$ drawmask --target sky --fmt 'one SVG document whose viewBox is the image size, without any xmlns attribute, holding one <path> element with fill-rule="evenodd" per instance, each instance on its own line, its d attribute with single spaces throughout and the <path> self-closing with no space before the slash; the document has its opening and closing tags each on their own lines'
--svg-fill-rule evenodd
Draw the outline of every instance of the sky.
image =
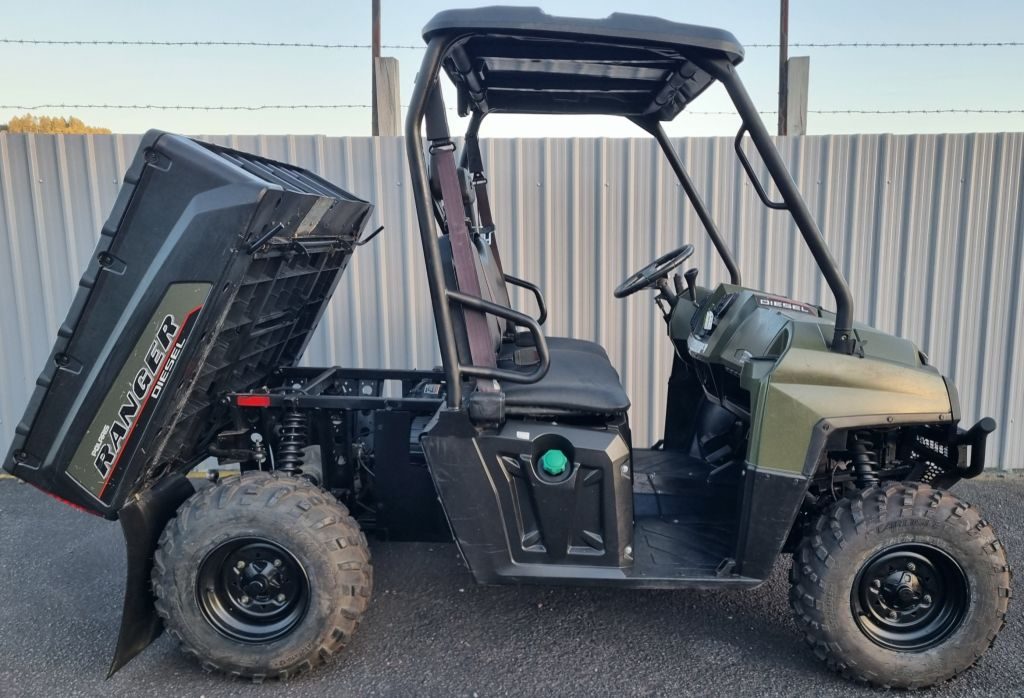
<svg viewBox="0 0 1024 698">
<path fill-rule="evenodd" d="M 370 104 L 370 51 L 366 49 L 223 47 L 42 46 L 0 44 L 0 105 L 79 104 L 240 105 L 271 104 Z M 273 0 L 114 0 L 23 2 L 0 0 L 0 38 L 66 40 L 214 40 L 369 44 L 371 0 L 304 0 L 292 4 Z M 1024 46 L 969 48 L 791 48 L 790 55 L 810 55 L 809 109 L 917 109 L 962 108 L 1024 109 Z M 1024 3 L 1019 0 L 856 0 L 790 0 L 790 42 L 963 42 L 1024 40 Z M 87 108 L 38 110 L 32 113 L 75 116 L 120 133 L 140 133 L 151 127 L 191 134 L 283 134 L 370 135 L 370 110 L 361 108 L 238 112 Z M 505 4 L 539 5 L 552 14 L 598 18 L 617 11 L 660 16 L 671 20 L 727 28 L 743 43 L 775 43 L 778 38 L 778 0 L 706 0 L 702 2 L 627 0 L 505 0 Z M 1024 131 L 1024 114 L 842 115 L 809 114 L 809 134 L 1001 131 Z M 623 120 L 605 117 L 505 116 L 485 121 L 483 136 L 637 136 L 639 131 Z M 446 8 L 489 4 L 459 0 L 382 0 L 382 43 L 421 46 L 420 29 L 435 12 Z M 759 109 L 773 111 L 777 105 L 777 48 L 749 48 L 739 72 Z M 671 136 L 731 135 L 739 125 L 736 116 L 683 114 L 667 127 Z M 403 104 L 408 98 L 422 53 L 420 48 L 384 49 L 383 54 L 399 58 Z M 714 87 L 688 108 L 694 112 L 732 109 L 722 89 Z M 26 110 L 0 107 L 0 124 Z M 775 114 L 765 114 L 764 120 L 774 129 Z"/>
</svg>

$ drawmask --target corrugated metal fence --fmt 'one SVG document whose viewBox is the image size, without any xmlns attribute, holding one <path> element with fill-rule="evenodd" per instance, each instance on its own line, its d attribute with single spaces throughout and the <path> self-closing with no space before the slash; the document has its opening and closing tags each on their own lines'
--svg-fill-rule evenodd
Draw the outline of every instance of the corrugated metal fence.
<svg viewBox="0 0 1024 698">
<path fill-rule="evenodd" d="M 1020 419 L 1024 408 L 1022 250 L 1024 243 L 1024 134 L 817 136 L 780 139 L 780 148 L 853 288 L 858 319 L 915 340 L 960 387 L 965 420 L 991 414 L 1001 423 L 990 457 L 1003 468 L 1023 467 Z M 633 400 L 632 420 L 638 445 L 655 441 L 663 428 L 665 385 L 672 360 L 662 321 L 645 293 L 617 302 L 610 293 L 621 279 L 661 253 L 689 240 L 698 246 L 694 260 L 705 283 L 724 280 L 724 274 L 671 173 L 652 140 L 526 139 L 485 141 L 485 160 L 491 164 L 491 192 L 505 264 L 510 272 L 539 282 L 551 306 L 548 333 L 593 339 L 606 346 Z M 0 448 L 5 452 L 17 422 L 139 140 L 137 136 L 29 136 L 0 134 L 0 349 Z M 305 358 L 305 363 L 379 367 L 430 367 L 439 362 L 401 139 L 298 137 L 218 137 L 210 140 L 307 167 L 378 205 L 371 227 L 387 226 L 380 238 L 359 252 Z M 737 164 L 729 137 L 679 140 L 682 157 L 737 256 L 746 284 L 832 306 L 825 286 L 786 213 L 769 211 L 759 203 Z M 519 307 L 532 307 L 520 292 Z"/>
</svg>

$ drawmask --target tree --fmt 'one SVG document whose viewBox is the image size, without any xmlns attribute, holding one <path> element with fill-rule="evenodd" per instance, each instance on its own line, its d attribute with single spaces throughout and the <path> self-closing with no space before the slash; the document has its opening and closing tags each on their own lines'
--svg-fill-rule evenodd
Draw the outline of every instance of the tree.
<svg viewBox="0 0 1024 698">
<path fill-rule="evenodd" d="M 106 128 L 89 126 L 77 117 L 65 117 L 34 116 L 26 113 L 24 116 L 14 117 L 5 125 L 0 125 L 0 131 L 7 131 L 11 133 L 64 134 L 111 134 L 110 130 Z"/>
</svg>

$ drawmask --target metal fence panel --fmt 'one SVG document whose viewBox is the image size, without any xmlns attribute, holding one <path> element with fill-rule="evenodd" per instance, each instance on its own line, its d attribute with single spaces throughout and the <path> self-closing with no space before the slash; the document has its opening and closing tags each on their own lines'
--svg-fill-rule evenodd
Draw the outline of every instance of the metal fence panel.
<svg viewBox="0 0 1024 698">
<path fill-rule="evenodd" d="M 915 340 L 960 387 L 965 420 L 991 414 L 1001 423 L 990 456 L 1002 468 L 1020 467 L 1023 438 L 1018 428 L 1024 405 L 1024 377 L 1020 363 L 1024 309 L 1021 273 L 1024 240 L 1024 133 L 1001 134 L 818 136 L 780 138 L 779 147 L 854 289 L 858 319 Z M 699 247 L 694 259 L 706 284 L 726 278 L 671 172 L 651 139 L 501 139 L 484 141 L 485 161 L 492 163 L 491 194 L 504 261 L 511 273 L 540 282 L 551 306 L 548 333 L 593 339 L 606 346 L 633 400 L 632 420 L 637 444 L 649 444 L 661 436 L 671 352 L 660 318 L 645 294 L 617 302 L 610 293 L 619 280 L 660 253 L 689 240 Z M 0 134 L 0 292 L 5 300 L 0 317 L 0 447 L 5 451 L 118 189 L 121 176 L 138 143 L 139 136 L 51 136 Z M 307 364 L 428 367 L 440 363 L 401 139 L 306 136 L 228 136 L 207 139 L 309 168 L 378 205 L 370 228 L 385 225 L 385 233 L 357 255 L 303 361 Z M 677 140 L 682 156 L 737 257 L 747 284 L 831 307 L 831 297 L 786 213 L 765 210 L 742 174 L 727 137 Z M 519 307 L 532 307 L 525 293 L 514 291 Z"/>
</svg>

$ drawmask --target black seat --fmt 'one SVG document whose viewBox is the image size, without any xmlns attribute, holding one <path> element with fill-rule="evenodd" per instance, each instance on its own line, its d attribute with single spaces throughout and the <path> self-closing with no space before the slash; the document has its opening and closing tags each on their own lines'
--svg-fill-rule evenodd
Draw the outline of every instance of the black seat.
<svg viewBox="0 0 1024 698">
<path fill-rule="evenodd" d="M 548 373 L 538 383 L 524 384 L 505 381 L 501 383 L 507 414 L 530 416 L 581 415 L 606 417 L 627 412 L 630 403 L 619 377 L 603 348 L 595 343 L 569 338 L 547 338 L 550 361 Z M 532 343 L 526 345 L 508 340 L 504 320 L 487 315 L 498 366 L 506 369 L 528 371 L 536 365 L 538 358 Z M 452 313 L 459 361 L 467 365 L 471 363 L 463 308 L 453 304 Z M 439 242 L 446 282 L 453 287 L 456 283 L 449 238 L 445 234 Z M 486 283 L 481 282 L 481 293 L 485 300 L 495 302 Z M 477 265 L 478 276 L 483 276 L 481 266 Z"/>
<path fill-rule="evenodd" d="M 510 297 L 504 275 L 494 255 L 489 242 L 484 236 L 478 234 L 473 236 L 480 263 L 478 268 L 482 292 L 493 302 L 511 308 Z M 603 347 L 595 342 L 569 337 L 546 337 L 549 350 L 553 352 L 562 349 L 570 349 L 591 353 L 608 359 L 607 353 Z M 508 332 L 509 328 L 503 319 L 498 321 L 506 337 L 506 341 L 513 341 L 517 346 L 526 347 L 534 345 L 530 333 L 523 332 L 513 335 Z"/>
<path fill-rule="evenodd" d="M 507 414 L 514 415 L 544 416 L 553 415 L 583 415 L 604 417 L 624 413 L 631 404 L 604 348 L 594 342 L 565 337 L 546 337 L 551 365 L 545 377 L 536 383 L 517 383 L 505 380 L 501 384 Z M 505 369 L 530 371 L 539 361 L 533 338 L 528 332 L 517 332 L 515 326 L 499 316 L 486 315 L 497 365 Z M 506 280 L 488 237 L 476 231 L 471 235 L 477 253 L 474 260 L 482 299 L 511 308 Z M 464 308 L 453 303 L 452 314 L 460 363 L 472 364 L 468 343 Z M 475 223 L 475 194 L 469 174 L 463 167 L 456 170 L 468 223 Z M 458 288 L 450 241 L 444 234 L 439 242 L 446 283 L 450 288 Z M 436 200 L 442 198 L 435 163 L 432 158 L 430 179 Z"/>
<path fill-rule="evenodd" d="M 509 308 L 512 307 L 504 274 L 491 246 L 490 239 L 478 233 L 473 233 L 473 240 L 479 259 L 477 270 L 482 293 L 486 299 Z M 456 171 L 464 208 L 472 229 L 479 229 L 475 206 L 476 202 L 476 192 L 472 183 L 472 174 L 464 167 L 458 166 Z M 607 358 L 606 350 L 595 342 L 567 337 L 546 337 L 550 351 L 568 348 L 589 352 Z M 532 346 L 532 337 L 527 333 L 515 334 L 515 328 L 508 325 L 504 319 L 490 316 L 489 320 L 499 328 L 503 336 L 503 341 L 514 343 L 519 346 Z M 429 181 L 433 197 L 437 201 L 441 200 L 440 176 L 437 170 L 438 160 L 432 156 L 429 161 Z"/>
<path fill-rule="evenodd" d="M 550 350 L 550 369 L 542 380 L 533 384 L 502 383 L 507 413 L 514 415 L 539 416 L 570 414 L 614 415 L 626 412 L 630 406 L 630 402 L 616 371 L 605 354 L 596 354 L 592 350 L 575 348 L 571 345 L 557 343 Z M 499 360 L 499 367 L 510 368 L 508 359 Z"/>
</svg>

